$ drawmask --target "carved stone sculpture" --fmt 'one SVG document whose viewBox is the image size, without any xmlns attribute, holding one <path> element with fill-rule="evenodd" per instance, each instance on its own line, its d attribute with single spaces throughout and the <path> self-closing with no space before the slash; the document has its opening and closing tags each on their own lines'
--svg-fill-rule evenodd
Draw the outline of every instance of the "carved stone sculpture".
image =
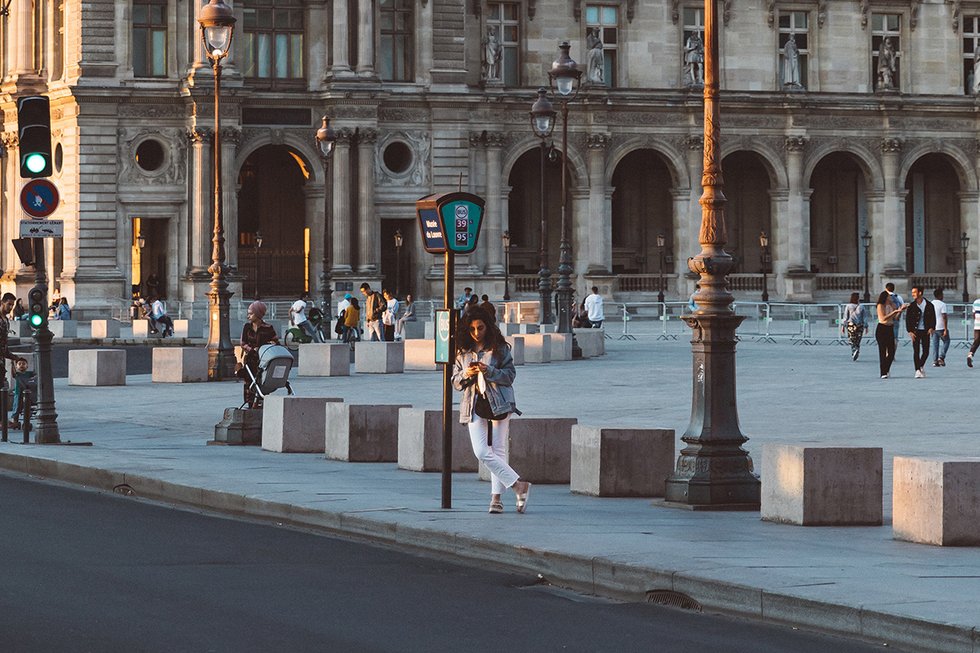
<svg viewBox="0 0 980 653">
<path fill-rule="evenodd" d="M 696 31 L 689 36 L 685 44 L 684 49 L 685 74 L 687 81 L 687 85 L 693 87 L 701 87 L 704 83 L 704 48 L 700 33 Z"/>
<path fill-rule="evenodd" d="M 603 44 L 600 37 L 598 28 L 591 28 L 587 37 L 588 58 L 587 61 L 587 79 L 590 84 L 605 85 L 604 74 L 604 57 Z"/>
</svg>

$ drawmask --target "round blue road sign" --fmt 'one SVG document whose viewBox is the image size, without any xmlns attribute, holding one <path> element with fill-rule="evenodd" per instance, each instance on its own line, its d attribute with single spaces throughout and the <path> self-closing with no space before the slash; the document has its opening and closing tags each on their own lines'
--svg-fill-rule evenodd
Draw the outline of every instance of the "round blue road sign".
<svg viewBox="0 0 980 653">
<path fill-rule="evenodd" d="M 31 218 L 45 218 L 51 215 L 57 209 L 59 202 L 59 193 L 56 186 L 49 180 L 42 178 L 30 180 L 24 187 L 20 195 L 20 202 L 23 209 Z"/>
</svg>

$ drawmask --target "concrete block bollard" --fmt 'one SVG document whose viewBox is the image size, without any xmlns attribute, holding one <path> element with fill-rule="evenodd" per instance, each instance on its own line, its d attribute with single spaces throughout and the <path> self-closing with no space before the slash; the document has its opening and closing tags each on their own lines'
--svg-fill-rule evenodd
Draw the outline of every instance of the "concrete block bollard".
<svg viewBox="0 0 980 653">
<path fill-rule="evenodd" d="M 113 386 L 126 385 L 126 351 L 121 349 L 81 349 L 68 351 L 68 367 L 69 385 L 86 386 Z"/>
<path fill-rule="evenodd" d="M 417 320 L 405 322 L 403 326 L 403 336 L 405 340 L 414 339 L 426 339 L 426 326 L 429 322 L 419 321 Z"/>
<path fill-rule="evenodd" d="M 572 334 L 560 333 L 553 333 L 548 335 L 550 336 L 550 361 L 572 361 L 573 339 Z"/>
<path fill-rule="evenodd" d="M 152 382 L 157 383 L 185 383 L 204 382 L 208 380 L 208 351 L 203 347 L 154 347 L 152 355 Z"/>
<path fill-rule="evenodd" d="M 305 343 L 298 346 L 299 357 L 298 376 L 307 376 L 330 377 L 337 376 L 350 376 L 350 346 L 345 343 Z"/>
<path fill-rule="evenodd" d="M 360 341 L 355 344 L 355 372 L 362 373 L 381 374 L 402 373 L 404 369 L 404 342 L 384 342 Z"/>
<path fill-rule="evenodd" d="M 76 320 L 49 320 L 48 324 L 50 330 L 55 338 L 77 338 L 77 326 L 78 324 Z"/>
<path fill-rule="evenodd" d="M 354 405 L 343 403 L 325 405 L 326 434 L 323 445 L 326 458 L 351 462 L 398 462 L 398 409 L 412 407 L 407 405 Z"/>
<path fill-rule="evenodd" d="M 665 481 L 673 473 L 675 448 L 675 433 L 673 429 L 605 428 L 576 425 L 571 428 L 571 463 L 570 490 L 575 493 L 607 497 L 663 497 L 665 493 Z"/>
<path fill-rule="evenodd" d="M 24 338 L 32 337 L 33 333 L 33 330 L 29 322 L 25 320 L 15 320 L 10 322 L 11 335 Z"/>
<path fill-rule="evenodd" d="M 157 334 L 151 334 L 148 320 L 140 318 L 141 319 L 134 319 L 132 324 L 133 339 L 144 339 Z"/>
<path fill-rule="evenodd" d="M 980 521 L 980 458 L 954 459 L 947 457 L 904 457 L 896 456 L 893 461 L 893 537 L 899 540 L 941 546 L 980 546 L 980 530 L 977 525 Z"/>
<path fill-rule="evenodd" d="M 91 337 L 94 339 L 99 339 L 120 338 L 121 326 L 120 321 L 114 320 L 96 319 L 91 321 Z"/>
<path fill-rule="evenodd" d="M 525 345 L 524 336 L 520 335 L 504 336 L 507 341 L 511 346 L 511 352 L 515 367 L 516 366 L 525 365 Z"/>
<path fill-rule="evenodd" d="M 589 329 L 574 329 L 574 333 L 577 341 L 582 352 L 583 358 L 590 358 L 600 356 L 605 354 L 605 343 L 604 331 L 601 329 Z"/>
<path fill-rule="evenodd" d="M 192 319 L 173 319 L 174 329 L 174 337 L 179 338 L 205 338 L 205 328 L 206 322 L 202 320 Z M 237 334 L 232 332 L 233 340 Z"/>
<path fill-rule="evenodd" d="M 443 441 L 442 420 L 442 411 L 411 408 L 403 408 L 399 410 L 398 425 L 398 468 L 421 472 L 438 472 L 442 470 Z M 457 472 L 477 472 L 477 461 L 473 454 L 467 426 L 459 422 L 459 411 L 455 410 L 452 417 L 452 471 Z"/>
<path fill-rule="evenodd" d="M 761 520 L 808 526 L 858 525 L 882 525 L 882 449 L 870 447 L 815 447 L 798 445 L 766 444 L 763 448 L 761 483 Z"/>
<path fill-rule="evenodd" d="M 512 417 L 510 421 L 510 432 L 505 447 L 508 451 L 510 464 L 522 477 L 534 483 L 549 484 L 569 484 L 571 463 L 571 429 L 577 422 L 577 418 L 564 418 L 550 417 L 532 418 Z M 491 479 L 488 471 L 481 463 L 480 468 L 480 479 L 485 480 Z"/>
<path fill-rule="evenodd" d="M 551 335 L 547 334 L 526 334 L 524 337 L 524 351 L 525 363 L 530 364 L 551 363 Z"/>
<path fill-rule="evenodd" d="M 419 339 L 417 340 L 408 340 L 404 341 L 404 370 L 434 371 L 439 369 L 439 365 L 435 363 L 435 340 L 430 340 Z"/>
<path fill-rule="evenodd" d="M 326 428 L 325 407 L 329 405 L 342 404 L 343 400 L 338 398 L 312 397 L 300 397 L 285 395 L 270 395 L 264 399 L 263 409 L 261 446 L 263 450 L 282 453 L 324 453 L 324 435 Z"/>
</svg>

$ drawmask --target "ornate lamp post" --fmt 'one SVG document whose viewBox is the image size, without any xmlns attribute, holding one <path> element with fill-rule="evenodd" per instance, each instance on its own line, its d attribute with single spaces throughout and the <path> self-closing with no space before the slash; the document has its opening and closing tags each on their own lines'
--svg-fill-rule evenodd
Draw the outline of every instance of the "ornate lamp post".
<svg viewBox="0 0 980 653">
<path fill-rule="evenodd" d="M 395 283 L 395 295 L 396 297 L 400 296 L 400 270 L 401 266 L 400 262 L 401 256 L 400 252 L 403 244 L 403 237 L 399 229 L 396 229 L 394 236 L 394 242 L 396 250 L 396 260 Z"/>
<path fill-rule="evenodd" d="M 579 82 L 582 72 L 569 54 L 570 44 L 565 40 L 559 47 L 559 57 L 554 61 L 549 74 L 553 89 L 561 103 L 562 123 L 561 233 L 557 288 L 556 292 L 558 300 L 558 333 L 572 333 L 570 310 L 572 303 L 573 290 L 570 278 L 572 271 L 571 246 L 568 230 L 567 205 L 568 118 L 568 104 L 576 98 L 580 87 Z"/>
<path fill-rule="evenodd" d="M 511 241 L 509 231 L 504 231 L 501 236 L 505 259 L 505 284 L 503 298 L 505 302 L 510 300 L 509 285 L 509 261 Z"/>
<path fill-rule="evenodd" d="M 717 4 L 712 0 L 705 0 L 704 122 L 702 220 L 699 236 L 701 252 L 689 260 L 689 268 L 700 276 L 700 290 L 694 295 L 698 310 L 682 317 L 692 327 L 693 389 L 691 421 L 682 438 L 686 445 L 679 455 L 675 471 L 666 484 L 666 501 L 681 503 L 696 509 L 758 509 L 760 502 L 760 481 L 752 473 L 752 460 L 741 446 L 747 439 L 740 430 L 737 412 L 735 386 L 735 330 L 744 318 L 735 314 L 732 305 L 733 298 L 726 288 L 726 275 L 734 266 L 733 258 L 722 249 L 727 239 L 724 211 L 726 200 L 722 191 L 718 58 Z"/>
<path fill-rule="evenodd" d="M 259 254 L 263 241 L 263 237 L 260 231 L 256 230 L 254 237 L 254 248 L 255 270 L 255 298 L 257 301 L 260 297 L 260 278 L 261 272 Z"/>
<path fill-rule="evenodd" d="M 199 20 L 205 49 L 214 69 L 214 221 L 212 261 L 209 271 L 212 275 L 209 293 L 209 336 L 207 346 L 209 355 L 208 372 L 210 381 L 220 381 L 234 378 L 235 357 L 229 331 L 230 298 L 232 294 L 228 289 L 225 257 L 222 196 L 220 105 L 220 89 L 221 61 L 229 54 L 236 20 L 231 8 L 221 0 L 212 0 L 201 10 Z"/>
<path fill-rule="evenodd" d="M 768 268 L 770 260 L 769 239 L 765 231 L 761 231 L 759 239 L 760 249 L 761 251 L 760 256 L 762 267 L 762 301 L 768 304 L 769 300 L 767 281 Z"/>
<path fill-rule="evenodd" d="M 548 99 L 546 89 L 539 87 L 537 100 L 533 104 L 530 112 L 531 126 L 534 134 L 541 139 L 540 148 L 540 231 L 539 264 L 540 324 L 551 324 L 552 320 L 550 307 L 551 291 L 550 270 L 548 266 L 548 241 L 547 218 L 545 203 L 545 171 L 548 147 L 547 140 L 553 132 L 556 113 L 551 103 Z"/>
<path fill-rule="evenodd" d="M 331 300 L 332 291 L 330 284 L 330 275 L 329 260 L 331 240 L 329 233 L 331 225 L 330 212 L 330 193 L 326 192 L 329 181 L 329 163 L 333 153 L 336 137 L 334 130 L 330 128 L 327 116 L 322 116 L 322 126 L 317 130 L 315 138 L 324 168 L 325 197 L 324 214 L 324 235 L 322 265 L 322 270 L 319 277 L 321 292 L 321 301 L 324 312 L 328 315 L 332 314 Z"/>
<path fill-rule="evenodd" d="M 663 304 L 665 300 L 664 283 L 664 273 L 665 251 L 666 240 L 663 233 L 657 233 L 656 241 L 659 252 L 659 289 L 657 302 Z"/>
<path fill-rule="evenodd" d="M 963 232 L 960 239 L 960 243 L 962 252 L 963 270 L 963 284 L 962 299 L 963 303 L 970 303 L 969 298 L 969 294 L 967 285 L 968 281 L 967 274 L 967 250 L 969 245 L 970 239 L 965 232 Z"/>
<path fill-rule="evenodd" d="M 864 282 L 863 303 L 870 303 L 869 282 L 869 250 L 872 238 L 869 232 L 866 230 L 862 234 L 861 239 L 864 250 Z"/>
</svg>

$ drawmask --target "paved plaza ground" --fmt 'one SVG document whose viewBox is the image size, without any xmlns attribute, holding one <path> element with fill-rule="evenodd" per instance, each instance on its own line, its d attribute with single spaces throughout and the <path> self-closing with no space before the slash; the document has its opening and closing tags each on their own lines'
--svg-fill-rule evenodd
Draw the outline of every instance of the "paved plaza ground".
<svg viewBox="0 0 980 653">
<path fill-rule="evenodd" d="M 934 548 L 891 539 L 891 460 L 893 455 L 977 456 L 976 401 L 980 369 L 967 369 L 964 349 L 950 349 L 947 368 L 927 368 L 927 379 L 914 379 L 910 346 L 901 347 L 890 380 L 879 380 L 876 346 L 868 340 L 857 363 L 851 361 L 848 347 L 832 344 L 834 330 L 813 333 L 818 345 L 755 341 L 747 333 L 738 347 L 738 408 L 747 448 L 760 468 L 762 444 L 775 442 L 881 446 L 884 450 L 884 527 L 807 528 L 761 522 L 758 513 L 703 513 L 653 506 L 649 500 L 593 498 L 570 494 L 568 486 L 534 486 L 527 515 L 516 516 L 509 501 L 504 517 L 486 515 L 488 487 L 472 474 L 455 474 L 453 511 L 440 510 L 439 475 L 399 471 L 395 464 L 347 464 L 308 454 L 274 454 L 254 448 L 205 446 L 224 407 L 240 403 L 241 386 L 233 383 L 172 385 L 152 384 L 148 375 L 130 376 L 124 388 L 83 388 L 55 382 L 62 439 L 93 442 L 93 447 L 0 446 L 0 467 L 107 488 L 125 481 L 140 495 L 276 519 L 453 556 L 493 561 L 543 575 L 554 582 L 636 600 L 652 590 L 671 589 L 695 597 L 705 608 L 858 636 L 914 651 L 980 651 L 980 548 Z M 525 416 L 572 416 L 589 425 L 675 428 L 678 440 L 687 426 L 691 407 L 691 350 L 687 340 L 658 340 L 659 322 L 635 322 L 629 327 L 637 340 L 621 340 L 614 324 L 604 358 L 518 367 L 516 397 Z M 403 403 L 432 408 L 440 407 L 440 372 L 411 372 L 400 375 L 294 379 L 298 395 L 340 397 L 351 403 Z"/>
</svg>

